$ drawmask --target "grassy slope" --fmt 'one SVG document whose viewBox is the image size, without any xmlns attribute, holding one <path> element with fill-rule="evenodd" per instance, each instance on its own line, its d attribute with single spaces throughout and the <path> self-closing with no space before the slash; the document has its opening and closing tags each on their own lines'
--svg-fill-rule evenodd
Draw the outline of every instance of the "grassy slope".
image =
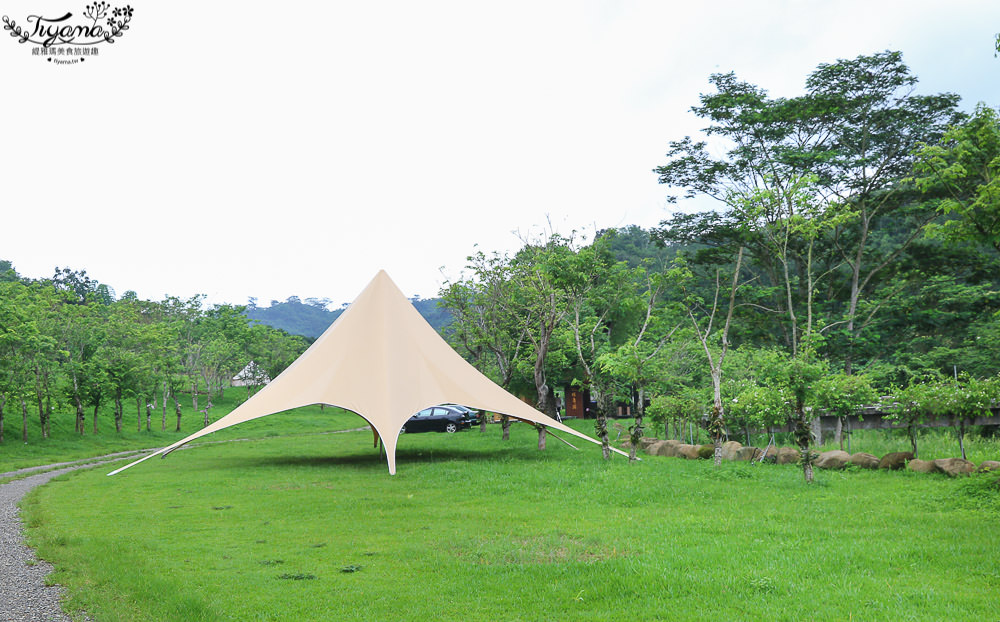
<svg viewBox="0 0 1000 622">
<path fill-rule="evenodd" d="M 715 470 L 708 462 L 649 457 L 639 464 L 604 463 L 594 446 L 575 452 L 553 440 L 545 454 L 534 451 L 535 433 L 529 426 L 515 425 L 510 443 L 500 443 L 495 425 L 487 433 L 408 435 L 400 439 L 399 474 L 390 478 L 367 433 L 280 438 L 195 448 L 108 479 L 100 469 L 63 476 L 32 493 L 24 505 L 31 542 L 59 569 L 53 579 L 69 587 L 69 606 L 87 609 L 96 620 L 469 620 L 742 619 L 891 620 L 994 619 L 1000 582 L 1000 501 L 985 476 L 961 480 L 902 472 L 819 472 L 817 485 L 805 486 L 798 468 L 730 463 Z"/>
</svg>

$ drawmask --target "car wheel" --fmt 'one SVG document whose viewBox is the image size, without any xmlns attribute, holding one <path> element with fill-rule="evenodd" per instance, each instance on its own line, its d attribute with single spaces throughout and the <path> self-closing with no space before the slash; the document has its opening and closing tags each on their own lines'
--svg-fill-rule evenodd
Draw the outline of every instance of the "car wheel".
<svg viewBox="0 0 1000 622">
<path fill-rule="evenodd" d="M 457 431 L 458 429 L 458 425 L 453 422 L 448 422 L 445 428 L 445 432 L 449 433 L 453 433 Z"/>
<path fill-rule="evenodd" d="M 400 431 L 401 434 L 403 434 L 407 432 L 406 428 L 407 427 L 403 426 Z"/>
</svg>

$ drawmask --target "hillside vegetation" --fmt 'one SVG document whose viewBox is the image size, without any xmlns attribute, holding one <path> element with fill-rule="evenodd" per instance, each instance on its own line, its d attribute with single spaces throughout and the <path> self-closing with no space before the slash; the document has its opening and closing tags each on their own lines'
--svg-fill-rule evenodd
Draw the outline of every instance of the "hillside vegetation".
<svg viewBox="0 0 1000 622">
<path fill-rule="evenodd" d="M 293 334 L 315 339 L 338 318 L 344 309 L 329 310 L 326 301 L 309 299 L 304 302 L 298 297 L 293 296 L 282 302 L 274 301 L 267 307 L 261 307 L 254 304 L 247 306 L 245 313 L 249 319 Z M 452 320 L 451 313 L 438 305 L 439 299 L 433 299 L 411 299 L 412 304 L 430 325 L 440 332 L 448 326 Z"/>
</svg>

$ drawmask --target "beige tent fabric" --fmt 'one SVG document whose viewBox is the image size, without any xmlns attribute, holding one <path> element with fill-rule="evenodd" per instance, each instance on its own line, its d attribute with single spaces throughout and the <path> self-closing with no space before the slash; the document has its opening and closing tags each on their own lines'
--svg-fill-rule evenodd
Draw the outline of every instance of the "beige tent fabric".
<svg viewBox="0 0 1000 622">
<path fill-rule="evenodd" d="M 420 315 L 383 270 L 379 272 L 353 303 L 307 350 L 280 375 L 232 412 L 194 434 L 110 473 L 115 474 L 156 455 L 164 455 L 202 436 L 246 421 L 298 407 L 320 403 L 351 410 L 367 420 L 384 442 L 390 475 L 395 473 L 395 452 L 400 429 L 414 413 L 436 404 L 455 403 L 508 415 L 524 421 L 537 423 L 595 443 L 599 442 L 543 414 L 507 392 L 473 367 L 454 351 Z"/>
</svg>

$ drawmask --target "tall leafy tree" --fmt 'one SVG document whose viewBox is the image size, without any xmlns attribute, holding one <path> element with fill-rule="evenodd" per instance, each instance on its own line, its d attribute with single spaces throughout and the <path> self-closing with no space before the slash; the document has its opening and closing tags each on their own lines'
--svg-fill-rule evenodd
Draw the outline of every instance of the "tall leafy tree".
<svg viewBox="0 0 1000 622">
<path fill-rule="evenodd" d="M 840 257 L 836 262 L 816 267 L 821 273 L 843 262 L 843 285 L 831 288 L 832 294 L 844 290 L 844 303 L 835 324 L 845 333 L 844 366 L 849 374 L 854 366 L 852 347 L 879 305 L 870 304 L 868 317 L 860 317 L 859 309 L 866 300 L 879 296 L 878 286 L 891 273 L 901 253 L 919 236 L 923 226 L 935 216 L 933 210 L 912 210 L 901 181 L 912 167 L 912 151 L 919 141 L 938 136 L 954 115 L 958 97 L 951 94 L 922 96 L 912 93 L 916 83 L 898 52 L 886 52 L 820 65 L 806 80 L 807 94 L 796 98 L 770 98 L 763 89 L 738 80 L 734 74 L 714 74 L 710 79 L 717 92 L 701 95 L 701 104 L 691 110 L 711 123 L 703 132 L 726 149 L 722 157 L 714 156 L 707 143 L 686 138 L 669 144 L 668 163 L 655 169 L 660 182 L 683 190 L 685 196 L 708 195 L 724 205 L 723 212 L 676 216 L 663 223 L 657 234 L 664 241 L 694 242 L 731 253 L 744 246 L 764 284 L 782 290 L 785 266 L 760 235 L 746 235 L 754 217 L 768 223 L 791 210 L 758 209 L 748 213 L 744 206 L 758 204 L 761 196 L 769 197 L 767 206 L 789 206 L 805 179 L 809 179 L 817 211 L 821 213 L 831 207 L 850 215 L 820 239 Z M 899 231 L 891 235 L 875 235 L 878 224 L 889 219 Z M 792 314 L 789 301 L 776 296 L 771 305 L 784 314 Z"/>
<path fill-rule="evenodd" d="M 455 317 L 446 334 L 453 345 L 465 353 L 474 366 L 506 390 L 510 388 L 519 364 L 529 350 L 528 326 L 524 321 L 515 291 L 516 287 L 510 257 L 496 253 L 488 255 L 480 251 L 466 259 L 470 275 L 445 283 L 440 291 L 441 303 Z M 501 427 L 503 440 L 509 439 L 509 418 L 502 416 Z"/>
<path fill-rule="evenodd" d="M 952 241 L 969 241 L 985 244 L 1000 252 L 1000 113 L 980 103 L 969 118 L 949 129 L 937 143 L 921 145 L 916 151 L 915 180 L 919 189 L 933 199 L 939 212 L 953 217 L 944 221 L 935 231 Z"/>
<path fill-rule="evenodd" d="M 532 376 L 537 397 L 537 409 L 553 418 L 558 417 L 554 392 L 547 375 L 547 362 L 553 342 L 553 336 L 569 311 L 568 282 L 574 277 L 573 268 L 575 251 L 572 239 L 554 234 L 545 239 L 526 244 L 515 256 L 511 262 L 515 304 L 520 311 L 520 317 L 532 350 Z M 544 449 L 546 441 L 546 428 L 538 425 L 539 449 Z"/>
<path fill-rule="evenodd" d="M 79 304 L 71 302 L 60 308 L 59 312 L 62 322 L 58 343 L 65 383 L 64 392 L 74 405 L 75 411 L 75 427 L 77 434 L 85 434 L 85 408 L 88 392 L 92 394 L 102 381 L 100 367 L 96 359 L 104 334 L 104 319 L 107 307 L 96 304 Z"/>
<path fill-rule="evenodd" d="M 730 332 L 737 303 L 744 248 L 740 245 L 729 278 L 725 280 L 722 267 L 716 268 L 714 290 L 710 294 L 710 301 L 690 291 L 685 295 L 683 303 L 687 317 L 701 346 L 709 368 L 712 385 L 712 407 L 707 424 L 714 448 L 713 454 L 715 466 L 721 465 L 721 448 L 726 429 L 725 411 L 722 395 L 724 363 L 730 347 Z M 675 263 L 678 281 L 691 282 L 691 274 L 681 256 Z"/>
<path fill-rule="evenodd" d="M 577 360 L 582 372 L 581 386 L 596 400 L 595 432 L 601 440 L 604 459 L 610 459 L 611 455 L 607 419 L 613 407 L 614 396 L 608 376 L 602 372 L 599 359 L 610 351 L 615 342 L 612 335 L 615 326 L 623 325 L 622 317 L 630 306 L 635 306 L 636 280 L 625 262 L 615 261 L 608 245 L 615 233 L 605 234 L 576 254 L 575 277 L 568 282 L 570 313 L 568 319 L 569 327 L 572 332 Z"/>
<path fill-rule="evenodd" d="M 622 344 L 599 357 L 598 361 L 601 368 L 610 375 L 621 380 L 627 389 L 632 401 L 635 418 L 630 430 L 630 444 L 629 461 L 635 461 L 639 440 L 643 435 L 647 388 L 660 373 L 660 355 L 664 346 L 680 327 L 683 317 L 677 306 L 661 304 L 667 290 L 679 287 L 682 273 L 674 269 L 665 273 L 655 269 L 651 262 L 647 261 L 632 271 L 634 278 L 640 281 L 635 289 L 639 293 L 630 301 L 637 306 L 641 318 L 637 330 Z"/>
<path fill-rule="evenodd" d="M 903 62 L 901 53 L 887 51 L 821 65 L 807 79 L 808 98 L 819 108 L 812 116 L 823 129 L 823 140 L 803 151 L 809 170 L 817 175 L 820 183 L 839 203 L 849 206 L 855 217 L 837 228 L 834 241 L 848 267 L 848 297 L 843 319 L 847 344 L 844 360 L 845 373 L 852 374 L 855 358 L 852 346 L 867 325 L 859 316 L 859 307 L 865 299 L 876 295 L 877 278 L 892 270 L 901 253 L 921 234 L 922 230 L 936 215 L 930 210 L 907 211 L 911 204 L 903 195 L 907 187 L 902 181 L 910 174 L 913 163 L 913 151 L 921 142 L 937 139 L 956 117 L 959 96 L 951 93 L 920 95 L 913 93 L 918 81 Z M 890 237 L 873 235 L 880 219 L 891 219 L 904 230 L 901 235 Z"/>
</svg>

